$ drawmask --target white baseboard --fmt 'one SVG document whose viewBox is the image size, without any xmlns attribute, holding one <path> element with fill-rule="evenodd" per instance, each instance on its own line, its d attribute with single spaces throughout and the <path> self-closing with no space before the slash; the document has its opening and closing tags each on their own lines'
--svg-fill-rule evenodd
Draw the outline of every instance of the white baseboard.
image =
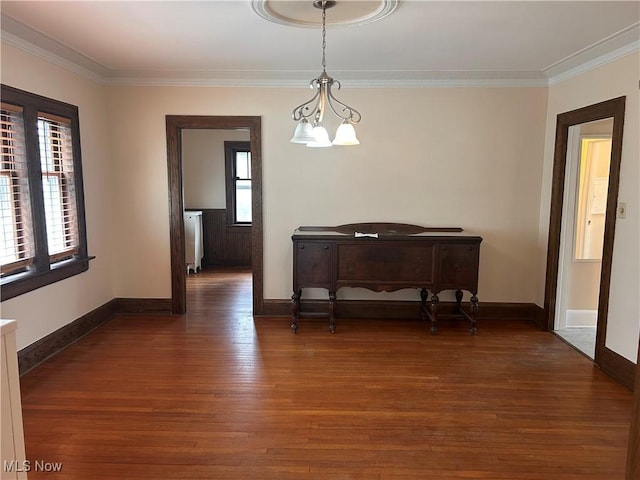
<svg viewBox="0 0 640 480">
<path fill-rule="evenodd" d="M 566 310 L 566 328 L 577 327 L 597 327 L 597 310 Z"/>
</svg>

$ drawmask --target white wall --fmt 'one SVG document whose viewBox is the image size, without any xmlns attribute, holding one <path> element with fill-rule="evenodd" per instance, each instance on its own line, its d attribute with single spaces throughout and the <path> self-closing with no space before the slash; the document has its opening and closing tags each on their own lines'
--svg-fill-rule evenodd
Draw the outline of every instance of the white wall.
<svg viewBox="0 0 640 480">
<path fill-rule="evenodd" d="M 225 160 L 224 141 L 250 141 L 249 131 L 233 130 L 201 130 L 189 129 L 182 132 L 183 178 L 184 204 L 186 209 L 206 208 L 215 209 L 226 209 Z"/>
<path fill-rule="evenodd" d="M 606 343 L 607 347 L 635 363 L 637 358 L 640 317 L 639 293 L 640 289 L 640 205 L 639 186 L 640 182 L 639 139 L 640 126 L 639 113 L 640 99 L 638 89 L 638 80 L 640 69 L 640 54 L 635 53 L 549 88 L 543 181 L 541 196 L 539 245 L 542 254 L 538 268 L 539 277 L 537 303 L 542 306 L 544 298 L 544 279 L 550 203 L 556 118 L 558 114 L 620 96 L 626 95 L 626 105 L 620 178 L 619 201 L 627 203 L 627 215 L 625 219 L 617 219 L 616 226 Z"/>
<path fill-rule="evenodd" d="M 112 197 L 112 180 L 115 173 L 111 163 L 109 125 L 106 114 L 106 96 L 104 87 L 7 45 L 2 43 L 1 60 L 1 82 L 5 84 L 79 106 L 79 112 L 88 242 L 88 253 L 97 257 L 90 262 L 89 271 L 1 303 L 2 318 L 16 319 L 18 323 L 17 336 L 17 348 L 22 348 L 89 312 L 114 298 L 113 279 L 113 238 L 124 232 L 114 232 L 110 204 Z"/>
</svg>

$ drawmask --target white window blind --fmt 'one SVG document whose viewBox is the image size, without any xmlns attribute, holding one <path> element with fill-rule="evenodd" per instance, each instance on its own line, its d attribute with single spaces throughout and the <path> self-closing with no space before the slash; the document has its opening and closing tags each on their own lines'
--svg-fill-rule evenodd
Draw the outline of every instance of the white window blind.
<svg viewBox="0 0 640 480">
<path fill-rule="evenodd" d="M 251 212 L 251 151 L 236 151 L 235 166 L 236 177 L 235 178 L 235 192 L 236 222 L 241 223 L 251 223 L 252 219 Z"/>
<path fill-rule="evenodd" d="M 34 251 L 31 210 L 29 190 L 27 161 L 25 150 L 23 108 L 2 102 L 0 113 L 0 132 L 2 143 L 0 178 L 0 258 L 2 274 L 10 273 L 29 265 L 33 263 Z"/>
<path fill-rule="evenodd" d="M 40 112 L 38 116 L 38 129 L 43 191 L 48 247 L 50 258 L 54 261 L 70 257 L 78 251 L 79 242 L 75 187 L 74 182 L 71 120 Z"/>
</svg>

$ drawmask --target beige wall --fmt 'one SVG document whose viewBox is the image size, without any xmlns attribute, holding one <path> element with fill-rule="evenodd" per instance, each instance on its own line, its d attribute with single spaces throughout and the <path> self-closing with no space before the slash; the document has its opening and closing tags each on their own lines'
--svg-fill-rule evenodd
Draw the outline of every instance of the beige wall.
<svg viewBox="0 0 640 480">
<path fill-rule="evenodd" d="M 111 207 L 114 171 L 110 154 L 110 135 L 106 112 L 106 96 L 104 87 L 2 43 L 1 60 L 1 82 L 5 84 L 76 105 L 79 111 L 88 241 L 88 254 L 96 256 L 87 272 L 1 303 L 2 317 L 18 320 L 17 347 L 22 348 L 114 298 L 113 241 L 121 232 L 114 231 Z"/>
<path fill-rule="evenodd" d="M 268 299 L 289 299 L 291 284 L 291 232 L 299 225 L 337 224 L 361 221 L 392 221 L 432 225 L 459 225 L 484 237 L 481 253 L 480 300 L 489 301 L 532 302 L 535 295 L 536 244 L 546 99 L 546 88 L 425 88 L 380 90 L 343 88 L 342 100 L 357 106 L 365 117 L 357 130 L 362 146 L 312 150 L 289 142 L 295 124 L 290 120 L 290 109 L 309 95 L 304 89 L 149 87 L 111 87 L 109 105 L 122 119 L 114 128 L 116 165 L 134 167 L 134 174 L 117 179 L 116 200 L 136 184 L 145 191 L 138 203 L 115 200 L 121 230 L 138 232 L 118 245 L 116 250 L 139 249 L 142 263 L 155 265 L 154 271 L 138 268 L 128 271 L 125 258 L 116 258 L 116 293 L 120 296 L 147 297 L 170 296 L 165 130 L 164 115 L 261 115 L 263 124 L 264 241 L 265 257 L 264 296 Z"/>
<path fill-rule="evenodd" d="M 539 277 L 537 303 L 542 306 L 544 295 L 544 280 L 546 247 L 550 203 L 556 116 L 561 113 L 609 99 L 626 95 L 626 106 L 619 195 L 619 201 L 627 203 L 627 217 L 616 221 L 616 226 L 606 346 L 635 363 L 637 358 L 638 342 L 638 332 L 640 328 L 640 306 L 639 302 L 640 282 L 640 226 L 640 198 L 639 194 L 640 172 L 639 152 L 640 132 L 638 79 L 640 70 L 640 54 L 635 53 L 549 88 L 543 180 L 541 195 L 539 249 L 543 253 L 538 270 Z"/>
<path fill-rule="evenodd" d="M 202 208 L 221 209 L 226 209 L 225 161 L 224 141 L 250 141 L 249 131 L 229 130 L 182 130 L 183 178 L 184 202 L 186 209 Z"/>
</svg>

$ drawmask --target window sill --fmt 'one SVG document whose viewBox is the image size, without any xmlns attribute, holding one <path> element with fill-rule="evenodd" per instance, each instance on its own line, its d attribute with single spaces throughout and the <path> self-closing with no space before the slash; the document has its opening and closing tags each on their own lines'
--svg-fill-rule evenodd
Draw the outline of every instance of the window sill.
<svg viewBox="0 0 640 480">
<path fill-rule="evenodd" d="M 29 271 L 10 275 L 0 281 L 0 301 L 4 301 L 32 291 L 45 286 L 71 277 L 88 270 L 89 266 L 89 261 L 96 257 L 90 256 L 91 257 L 77 258 L 59 262 L 51 266 L 51 269 L 44 271 Z"/>
<path fill-rule="evenodd" d="M 252 226 L 251 224 L 229 224 L 226 226 L 227 230 L 227 231 L 244 232 L 250 231 L 250 230 Z"/>
</svg>

